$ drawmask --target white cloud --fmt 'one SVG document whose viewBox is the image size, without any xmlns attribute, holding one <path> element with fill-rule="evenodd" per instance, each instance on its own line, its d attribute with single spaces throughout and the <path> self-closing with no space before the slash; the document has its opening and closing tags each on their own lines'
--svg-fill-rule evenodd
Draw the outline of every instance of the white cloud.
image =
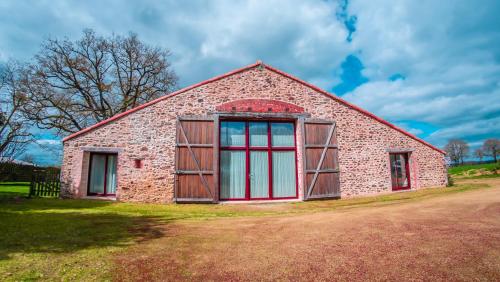
<svg viewBox="0 0 500 282">
<path fill-rule="evenodd" d="M 82 29 L 89 27 L 103 34 L 137 32 L 144 41 L 168 48 L 173 52 L 173 64 L 180 77 L 182 86 L 197 82 L 238 67 L 252 63 L 259 59 L 309 80 L 319 81 L 326 88 L 332 87 L 334 83 L 332 72 L 352 49 L 346 40 L 348 33 L 343 24 L 335 18 L 338 2 L 324 1 L 273 0 L 269 1 L 231 1 L 209 2 L 130 1 L 126 2 L 80 1 L 76 2 L 58 1 L 28 3 L 12 1 L 0 9 L 0 50 L 4 49 L 7 54 L 17 58 L 28 58 L 36 52 L 42 39 L 49 35 L 60 37 L 79 38 Z"/>
<path fill-rule="evenodd" d="M 346 99 L 392 121 L 405 120 L 415 120 L 430 123 L 441 128 L 426 138 L 437 144 L 442 144 L 449 138 L 465 138 L 471 142 L 491 136 L 498 137 L 500 130 L 498 119 L 500 112 L 500 47 L 500 19 L 497 15 L 500 11 L 500 2 L 493 1 L 350 1 L 349 12 L 358 16 L 357 30 L 353 37 L 352 45 L 359 51 L 359 56 L 365 67 L 363 74 L 371 80 L 345 96 Z M 386 78 L 396 73 L 405 75 L 405 80 L 390 81 Z"/>
<path fill-rule="evenodd" d="M 59 140 L 47 139 L 39 139 L 41 140 L 36 140 L 36 144 L 37 143 L 41 145 L 60 145 L 63 143 Z"/>
<path fill-rule="evenodd" d="M 355 54 L 364 64 L 363 75 L 370 80 L 344 97 L 349 100 L 393 122 L 413 120 L 429 123 L 439 129 L 427 139 L 440 145 L 448 137 L 463 137 L 475 142 L 480 138 L 498 135 L 496 119 L 500 114 L 500 16 L 500 1 L 393 1 L 385 0 L 363 1 L 357 0 L 349 1 L 347 13 L 357 16 L 356 30 L 353 34 L 351 43 L 346 41 L 348 31 L 335 15 L 340 6 L 337 1 L 272 0 L 268 1 L 132 1 L 29 1 L 0 1 L 0 60 L 8 58 L 27 59 L 34 55 L 43 39 L 49 35 L 74 39 L 80 37 L 83 28 L 92 28 L 102 34 L 136 32 L 146 42 L 168 48 L 173 52 L 173 66 L 181 78 L 181 87 L 251 63 L 260 59 L 328 90 L 339 83 L 340 65 L 348 54 Z M 404 80 L 388 81 L 387 78 L 397 73 L 404 75 Z M 409 127 L 417 135 L 422 129 Z M 483 127 L 481 133 L 475 133 L 477 126 Z"/>
</svg>

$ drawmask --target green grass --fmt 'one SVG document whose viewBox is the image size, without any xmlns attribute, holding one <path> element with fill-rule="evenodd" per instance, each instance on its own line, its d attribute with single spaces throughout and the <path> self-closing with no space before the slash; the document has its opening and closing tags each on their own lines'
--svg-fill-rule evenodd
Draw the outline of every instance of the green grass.
<svg viewBox="0 0 500 282">
<path fill-rule="evenodd" d="M 495 169 L 499 170 L 500 168 L 500 163 L 489 163 L 485 164 L 466 165 L 462 165 L 454 167 L 449 167 L 448 172 L 453 176 L 465 175 L 466 173 L 470 172 L 474 173 L 475 171 L 480 170 L 492 171 Z"/>
<path fill-rule="evenodd" d="M 27 197 L 29 194 L 29 182 L 0 182 L 0 198 L 24 197 Z"/>
<path fill-rule="evenodd" d="M 51 280 L 110 280 L 113 268 L 113 254 L 139 242 L 161 237 L 169 222 L 183 220 L 204 220 L 221 217 L 261 216 L 315 212 L 320 211 L 391 204 L 422 199 L 487 187 L 487 185 L 460 185 L 451 188 L 427 189 L 415 192 L 395 193 L 381 196 L 342 200 L 331 200 L 265 205 L 171 205 L 140 204 L 90 200 L 67 200 L 44 198 L 29 199 L 16 197 L 0 198 L 0 281 Z M 16 190 L 11 185 L 1 185 Z"/>
</svg>

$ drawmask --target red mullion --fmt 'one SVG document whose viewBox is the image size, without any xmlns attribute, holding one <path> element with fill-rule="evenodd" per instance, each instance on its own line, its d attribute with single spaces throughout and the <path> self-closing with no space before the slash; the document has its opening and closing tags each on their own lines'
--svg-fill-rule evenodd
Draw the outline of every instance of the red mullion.
<svg viewBox="0 0 500 282">
<path fill-rule="evenodd" d="M 268 147 L 249 147 L 249 150 L 252 151 L 267 151 L 268 149 Z"/>
<path fill-rule="evenodd" d="M 270 149 L 273 151 L 295 151 L 295 148 L 293 147 L 274 147 Z"/>
<path fill-rule="evenodd" d="M 273 188 L 272 182 L 273 184 L 273 178 L 272 174 L 273 170 L 272 162 L 272 158 L 271 129 L 271 122 L 268 121 L 267 124 L 268 133 L 267 131 L 268 138 L 268 142 L 267 146 L 268 152 L 268 198 L 270 199 L 274 199 L 272 188 Z"/>
<path fill-rule="evenodd" d="M 296 193 L 295 198 L 297 198 L 299 197 L 298 188 L 298 165 L 297 152 L 296 127 L 296 122 L 297 122 L 296 120 L 293 124 L 294 128 L 294 143 L 295 161 L 295 171 Z M 304 147 L 304 144 L 303 145 Z"/>
<path fill-rule="evenodd" d="M 241 150 L 246 150 L 246 147 L 242 146 L 230 146 L 228 147 L 222 147 L 220 148 L 221 152 L 223 150 L 238 150 L 243 151 Z"/>
<path fill-rule="evenodd" d="M 245 199 L 248 200 L 250 199 L 250 160 L 249 141 L 249 123 L 247 120 L 245 123 L 245 141 L 246 161 L 246 176 L 245 178 L 246 182 Z"/>
</svg>

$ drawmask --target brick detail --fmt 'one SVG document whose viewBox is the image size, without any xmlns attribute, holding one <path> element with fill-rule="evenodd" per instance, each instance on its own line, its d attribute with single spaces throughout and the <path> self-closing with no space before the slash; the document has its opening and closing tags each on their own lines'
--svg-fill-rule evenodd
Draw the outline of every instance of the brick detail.
<svg viewBox="0 0 500 282">
<path fill-rule="evenodd" d="M 232 101 L 216 106 L 216 110 L 220 112 L 239 112 L 272 113 L 304 113 L 304 108 L 293 104 L 281 101 L 265 99 L 242 99 L 240 100 Z"/>
</svg>

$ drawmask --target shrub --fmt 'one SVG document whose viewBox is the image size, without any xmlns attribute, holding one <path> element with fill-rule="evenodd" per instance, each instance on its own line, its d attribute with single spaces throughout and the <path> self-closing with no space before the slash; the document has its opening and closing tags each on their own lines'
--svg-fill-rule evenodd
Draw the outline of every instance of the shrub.
<svg viewBox="0 0 500 282">
<path fill-rule="evenodd" d="M 447 176 L 448 181 L 447 186 L 448 187 L 454 186 L 454 182 L 453 178 L 452 178 L 450 173 L 448 173 Z"/>
</svg>

